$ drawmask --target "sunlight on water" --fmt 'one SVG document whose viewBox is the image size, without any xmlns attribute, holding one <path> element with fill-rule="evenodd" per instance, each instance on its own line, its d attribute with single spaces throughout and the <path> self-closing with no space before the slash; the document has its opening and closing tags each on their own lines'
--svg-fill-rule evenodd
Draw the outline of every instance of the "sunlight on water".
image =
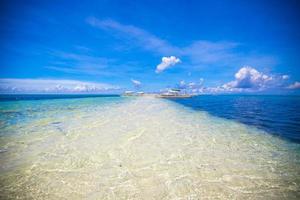
<svg viewBox="0 0 300 200">
<path fill-rule="evenodd" d="M 49 110 L 45 109 L 28 121 L 21 123 L 13 123 L 7 124 L 1 119 L 1 149 L 0 156 L 1 162 L 0 197 L 5 199 L 166 199 L 296 199 L 300 197 L 299 185 L 300 181 L 300 149 L 299 144 L 287 142 L 261 131 L 233 121 L 213 117 L 205 112 L 195 111 L 166 100 L 145 97 L 129 99 L 121 103 L 109 104 L 95 104 L 75 107 L 70 111 L 53 108 Z"/>
</svg>

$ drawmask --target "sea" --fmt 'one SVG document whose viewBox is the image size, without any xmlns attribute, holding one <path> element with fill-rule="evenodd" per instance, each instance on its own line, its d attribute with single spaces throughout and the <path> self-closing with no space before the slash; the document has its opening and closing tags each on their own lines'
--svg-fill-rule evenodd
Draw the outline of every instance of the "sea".
<svg viewBox="0 0 300 200">
<path fill-rule="evenodd" d="M 0 95 L 0 199 L 300 199 L 300 96 L 242 95 L 202 95 L 189 98 L 165 99 L 148 96 L 134 97 L 124 97 L 117 95 L 98 95 L 15 94 L 11 95 Z"/>
</svg>

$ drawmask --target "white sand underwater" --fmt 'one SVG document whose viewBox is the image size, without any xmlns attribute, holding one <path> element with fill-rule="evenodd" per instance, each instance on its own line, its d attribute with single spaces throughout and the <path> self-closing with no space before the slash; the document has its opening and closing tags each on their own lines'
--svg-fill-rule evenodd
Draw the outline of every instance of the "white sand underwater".
<svg viewBox="0 0 300 200">
<path fill-rule="evenodd" d="M 133 98 L 122 103 L 96 106 L 92 109 L 87 110 L 83 108 L 73 111 L 73 115 L 66 115 L 62 113 L 55 118 L 40 118 L 29 123 L 10 127 L 6 131 L 14 130 L 20 133 L 13 136 L 1 136 L 0 170 L 1 174 L 0 183 L 0 199 L 142 199 L 295 199 L 300 198 L 300 167 L 299 144 L 293 144 L 261 131 L 233 121 L 216 118 L 204 112 L 191 110 L 168 100 L 146 97 L 144 98 Z"/>
</svg>

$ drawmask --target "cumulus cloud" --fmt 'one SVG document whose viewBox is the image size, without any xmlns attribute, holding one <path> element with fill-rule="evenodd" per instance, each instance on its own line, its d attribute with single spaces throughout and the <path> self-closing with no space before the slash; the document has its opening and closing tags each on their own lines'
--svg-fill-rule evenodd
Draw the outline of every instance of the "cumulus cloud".
<svg viewBox="0 0 300 200">
<path fill-rule="evenodd" d="M 247 66 L 243 67 L 235 74 L 235 80 L 228 83 L 223 86 L 226 88 L 260 88 L 265 87 L 268 82 L 272 81 L 273 77 L 272 77 L 260 72 L 254 68 Z"/>
<path fill-rule="evenodd" d="M 296 82 L 298 81 L 295 82 L 287 87 L 289 89 L 300 89 L 300 82 Z"/>
<path fill-rule="evenodd" d="M 289 79 L 289 75 L 282 75 L 266 74 L 262 72 L 261 72 L 254 68 L 249 66 L 243 66 L 235 75 L 235 80 L 232 81 L 225 84 L 220 87 L 220 90 L 234 92 L 257 91 L 261 91 L 269 89 L 279 88 L 280 89 L 284 88 L 286 84 L 286 80 Z"/>
<path fill-rule="evenodd" d="M 121 88 L 107 84 L 103 83 L 91 82 L 72 80 L 68 80 L 46 79 L 0 79 L 0 92 L 3 93 L 99 93 L 111 90 L 116 90 Z"/>
<path fill-rule="evenodd" d="M 249 66 L 244 66 L 237 71 L 234 76 L 234 80 L 219 86 L 213 87 L 207 87 L 203 86 L 204 79 L 200 79 L 199 83 L 195 82 L 186 83 L 183 81 L 180 82 L 179 87 L 189 90 L 193 93 L 203 94 L 228 93 L 236 93 L 251 92 L 266 91 L 274 89 L 286 89 L 284 88 L 293 89 L 300 89 L 300 82 L 296 82 L 292 84 L 287 87 L 287 79 L 289 79 L 289 75 L 280 75 L 268 74 L 261 72 L 254 68 Z"/>
<path fill-rule="evenodd" d="M 167 69 L 167 68 L 171 68 L 170 67 L 175 65 L 176 64 L 181 62 L 182 61 L 178 58 L 174 56 L 169 56 L 171 57 L 162 57 L 162 61 L 158 66 L 157 64 L 156 71 L 154 72 L 159 73 Z"/>
<path fill-rule="evenodd" d="M 131 79 L 131 81 L 134 86 L 134 87 L 139 88 L 140 87 L 142 83 L 141 82 L 137 80 Z"/>
</svg>

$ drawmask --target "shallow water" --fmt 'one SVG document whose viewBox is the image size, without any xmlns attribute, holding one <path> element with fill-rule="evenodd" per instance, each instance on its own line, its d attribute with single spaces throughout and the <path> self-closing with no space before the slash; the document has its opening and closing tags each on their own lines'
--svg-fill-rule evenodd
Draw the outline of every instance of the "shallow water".
<svg viewBox="0 0 300 200">
<path fill-rule="evenodd" d="M 169 199 L 300 199 L 300 144 L 288 142 L 261 130 L 230 120 L 214 117 L 203 111 L 195 111 L 167 100 L 148 97 L 142 98 L 95 98 L 76 100 L 44 100 L 37 103 L 28 102 L 10 103 L 1 104 L 1 129 L 1 145 L 0 160 L 1 164 L 0 193 L 2 199 Z"/>
</svg>

